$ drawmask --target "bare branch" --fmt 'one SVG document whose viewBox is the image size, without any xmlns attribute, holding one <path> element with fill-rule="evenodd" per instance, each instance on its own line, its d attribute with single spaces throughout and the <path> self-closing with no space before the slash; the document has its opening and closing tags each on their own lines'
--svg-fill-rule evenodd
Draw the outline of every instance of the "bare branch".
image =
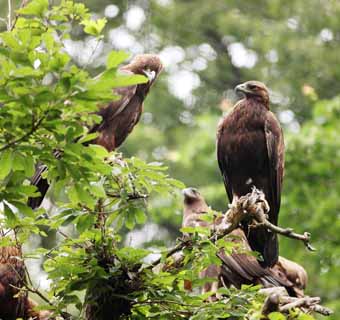
<svg viewBox="0 0 340 320">
<path fill-rule="evenodd" d="M 20 14 L 16 14 L 13 21 L 11 22 L 11 26 L 8 30 L 8 31 L 12 31 L 14 28 L 18 19 L 19 15 Z M 30 1 L 28 0 L 22 0 L 21 5 L 20 3 L 19 9 L 24 8 L 27 4 Z M 9 2 L 12 0 L 8 0 Z"/>
<path fill-rule="evenodd" d="M 321 300 L 320 297 L 309 297 L 309 296 L 298 298 L 294 297 L 290 297 L 284 287 L 273 287 L 269 288 L 262 289 L 261 288 L 259 292 L 267 296 L 262 311 L 262 315 L 267 315 L 269 310 L 270 312 L 277 311 L 284 313 L 289 313 L 293 309 L 299 309 L 305 313 L 315 312 L 327 316 L 332 315 L 333 311 L 319 304 Z M 279 302 L 280 303 L 276 304 L 277 300 L 273 298 L 275 296 L 279 298 Z M 276 310 L 273 310 L 274 306 L 276 307 Z"/>
<path fill-rule="evenodd" d="M 208 239 L 214 243 L 218 240 L 224 237 L 230 233 L 235 229 L 239 227 L 240 222 L 246 219 L 253 218 L 253 223 L 251 227 L 256 228 L 263 227 L 267 228 L 276 233 L 298 240 L 303 241 L 306 246 L 309 250 L 315 250 L 310 244 L 310 234 L 305 232 L 304 235 L 294 233 L 292 229 L 290 228 L 285 229 L 274 225 L 268 222 L 266 213 L 269 211 L 269 207 L 263 192 L 255 188 L 254 188 L 251 193 L 241 197 L 231 205 L 229 209 L 225 214 L 222 220 L 216 225 L 214 226 L 213 235 Z M 165 255 L 165 259 L 187 247 L 192 246 L 192 240 L 184 238 L 178 240 L 182 241 L 174 247 L 168 250 Z M 150 265 L 150 269 L 156 266 L 161 262 L 162 258 L 159 258 Z"/>
<path fill-rule="evenodd" d="M 299 234 L 294 232 L 292 228 L 283 228 L 275 225 L 268 221 L 267 217 L 267 213 L 269 210 L 269 206 L 266 200 L 263 192 L 255 188 L 253 188 L 252 192 L 238 199 L 238 200 L 227 212 L 222 222 L 218 227 L 218 228 L 223 230 L 232 228 L 233 230 L 236 224 L 238 226 L 240 222 L 246 218 L 253 218 L 253 224 L 249 227 L 254 228 L 266 228 L 270 230 L 275 233 L 297 240 L 302 241 L 305 245 L 310 251 L 315 251 L 316 249 L 310 245 L 310 233 L 304 232 L 304 234 Z"/>
<path fill-rule="evenodd" d="M 11 31 L 12 29 L 12 4 L 11 0 L 8 0 L 8 9 L 7 24 L 7 31 Z"/>
</svg>

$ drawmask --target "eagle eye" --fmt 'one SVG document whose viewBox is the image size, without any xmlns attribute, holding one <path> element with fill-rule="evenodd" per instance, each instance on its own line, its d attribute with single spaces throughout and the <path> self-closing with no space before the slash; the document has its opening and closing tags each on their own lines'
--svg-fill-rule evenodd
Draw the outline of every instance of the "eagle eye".
<svg viewBox="0 0 340 320">
<path fill-rule="evenodd" d="M 248 88 L 251 90 L 254 90 L 258 87 L 256 85 L 252 84 L 248 84 Z"/>
</svg>

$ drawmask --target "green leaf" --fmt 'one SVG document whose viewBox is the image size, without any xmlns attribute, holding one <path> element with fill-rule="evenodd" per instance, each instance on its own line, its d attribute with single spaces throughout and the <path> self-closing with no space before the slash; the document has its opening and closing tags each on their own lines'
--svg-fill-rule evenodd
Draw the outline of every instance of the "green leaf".
<svg viewBox="0 0 340 320">
<path fill-rule="evenodd" d="M 5 203 L 4 204 L 4 214 L 7 220 L 8 226 L 13 227 L 11 228 L 15 227 L 18 222 L 18 220 L 14 213 L 12 211 L 10 207 Z"/>
<path fill-rule="evenodd" d="M 182 227 L 184 228 L 180 228 L 180 231 L 183 233 L 195 233 L 196 231 L 195 227 Z"/>
<path fill-rule="evenodd" d="M 271 320 L 284 320 L 287 318 L 284 315 L 278 312 L 273 312 L 269 314 L 268 317 Z"/>
<path fill-rule="evenodd" d="M 141 259 L 145 258 L 150 252 L 149 250 L 133 248 L 131 247 L 125 247 L 121 249 L 116 251 L 116 253 L 119 258 L 120 259 L 129 264 L 133 264 L 140 263 L 141 261 Z"/>
<path fill-rule="evenodd" d="M 102 146 L 98 145 L 90 145 L 88 148 L 97 156 L 101 158 L 103 157 L 107 157 L 109 154 L 107 150 Z"/>
<path fill-rule="evenodd" d="M 136 75 L 130 76 L 122 75 L 118 75 L 114 78 L 114 82 L 112 88 L 117 88 L 124 87 L 132 85 L 145 83 L 148 82 L 148 78 L 142 75 Z"/>
<path fill-rule="evenodd" d="M 167 182 L 171 185 L 175 187 L 180 189 L 184 189 L 185 188 L 185 184 L 178 180 L 170 178 L 171 179 L 167 179 Z"/>
<path fill-rule="evenodd" d="M 132 230 L 134 228 L 135 224 L 135 219 L 134 212 L 129 210 L 127 213 L 125 221 L 125 226 L 130 230 Z"/>
<path fill-rule="evenodd" d="M 6 149 L 8 150 L 3 151 L 0 158 L 0 180 L 3 180 L 10 172 L 12 168 L 12 153 L 10 149 Z"/>
<path fill-rule="evenodd" d="M 86 214 L 79 216 L 76 220 L 76 225 L 78 232 L 82 233 L 83 232 L 91 228 L 94 224 L 95 215 L 91 214 Z"/>
<path fill-rule="evenodd" d="M 26 156 L 24 159 L 23 166 L 24 164 L 25 175 L 28 177 L 34 176 L 33 175 L 35 171 L 35 168 L 33 158 L 30 156 Z"/>
<path fill-rule="evenodd" d="M 133 212 L 134 212 L 136 222 L 138 223 L 136 224 L 144 224 L 146 221 L 147 217 L 145 213 L 142 209 L 138 208 L 134 208 Z"/>
<path fill-rule="evenodd" d="M 102 184 L 98 183 L 94 183 L 96 184 L 91 184 L 91 185 L 90 189 L 92 194 L 99 198 L 104 198 L 106 197 L 106 193 L 104 188 Z"/>
<path fill-rule="evenodd" d="M 41 16 L 48 8 L 48 0 L 35 0 L 30 2 L 25 6 L 26 7 L 20 9 L 17 11 L 19 14 L 26 15 L 34 15 Z"/>
<path fill-rule="evenodd" d="M 81 143 L 82 144 L 89 141 L 93 140 L 98 137 L 98 133 L 96 132 L 88 134 L 87 134 L 81 137 L 78 141 L 78 143 Z"/>
<path fill-rule="evenodd" d="M 298 317 L 298 320 L 315 320 L 315 318 L 310 315 L 301 313 Z"/>
<path fill-rule="evenodd" d="M 105 26 L 107 22 L 107 19 L 105 18 L 101 18 L 103 19 L 93 20 L 87 19 L 82 21 L 81 24 L 84 25 L 84 32 L 95 36 L 99 36 Z"/>
<path fill-rule="evenodd" d="M 123 51 L 111 51 L 107 58 L 107 64 L 106 62 L 107 69 L 115 68 L 124 61 L 129 58 L 129 54 L 128 54 Z"/>
<path fill-rule="evenodd" d="M 0 36 L 4 43 L 6 45 L 12 49 L 16 51 L 20 51 L 21 49 L 21 47 L 19 43 L 17 38 L 12 34 L 14 33 L 9 32 L 5 32 L 0 35 Z"/>
</svg>

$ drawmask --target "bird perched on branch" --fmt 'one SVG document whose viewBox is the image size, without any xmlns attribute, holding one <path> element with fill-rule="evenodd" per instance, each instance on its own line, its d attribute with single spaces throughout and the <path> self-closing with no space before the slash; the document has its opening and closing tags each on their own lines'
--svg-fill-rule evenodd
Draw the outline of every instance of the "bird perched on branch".
<svg viewBox="0 0 340 320">
<path fill-rule="evenodd" d="M 289 293 L 295 296 L 294 289 L 296 281 L 292 277 L 288 278 L 288 274 L 294 272 L 286 270 L 283 264 L 278 265 L 276 270 L 262 266 L 255 257 L 249 254 L 252 250 L 249 244 L 244 232 L 241 228 L 237 228 L 230 233 L 225 238 L 237 245 L 238 249 L 235 248 L 231 254 L 227 254 L 224 250 L 220 250 L 217 255 L 222 262 L 221 266 L 212 265 L 202 272 L 201 276 L 217 279 L 214 283 L 206 283 L 203 289 L 203 292 L 211 291 L 216 292 L 218 287 L 224 285 L 228 287 L 232 285 L 237 288 L 241 288 L 243 284 L 252 285 L 261 284 L 264 288 L 281 286 L 285 287 Z M 191 188 L 183 189 L 184 201 L 183 220 L 182 227 L 192 226 L 203 226 L 207 227 L 208 223 L 201 216 L 208 212 L 208 206 L 205 200 L 198 190 Z M 218 219 L 214 223 L 218 228 Z"/>
<path fill-rule="evenodd" d="M 157 55 L 149 54 L 142 54 L 136 56 L 129 64 L 119 69 L 120 73 L 127 75 L 145 75 L 149 80 L 145 83 L 115 89 L 114 92 L 121 99 L 113 101 L 107 105 L 100 108 L 97 114 L 102 117 L 102 121 L 98 124 L 94 125 L 89 131 L 89 133 L 98 133 L 98 137 L 89 143 L 101 145 L 109 151 L 113 151 L 120 146 L 131 132 L 136 124 L 138 123 L 143 110 L 143 103 L 151 87 L 154 83 L 161 72 L 163 67 L 161 61 Z M 33 198 L 29 198 L 28 205 L 33 209 L 39 207 L 49 187 L 47 180 L 42 178 L 41 174 L 47 170 L 46 165 L 38 165 L 35 173 L 31 180 L 32 185 L 37 186 L 41 196 Z M 60 152 L 55 154 L 57 158 L 61 156 Z"/>
<path fill-rule="evenodd" d="M 253 186 L 263 191 L 270 208 L 268 214 L 270 222 L 277 225 L 280 206 L 281 190 L 284 168 L 284 144 L 282 131 L 279 122 L 269 108 L 269 91 L 263 83 L 256 81 L 249 81 L 239 85 L 235 89 L 237 93 L 243 94 L 244 98 L 237 103 L 229 114 L 220 121 L 217 133 L 217 155 L 219 167 L 223 176 L 225 186 L 230 202 L 236 201 L 240 197 L 250 192 Z M 278 261 L 278 242 L 276 234 L 263 228 L 249 229 L 249 222 L 244 222 L 243 228 L 252 249 L 258 251 L 264 259 L 261 263 L 264 267 L 272 266 Z"/>
</svg>

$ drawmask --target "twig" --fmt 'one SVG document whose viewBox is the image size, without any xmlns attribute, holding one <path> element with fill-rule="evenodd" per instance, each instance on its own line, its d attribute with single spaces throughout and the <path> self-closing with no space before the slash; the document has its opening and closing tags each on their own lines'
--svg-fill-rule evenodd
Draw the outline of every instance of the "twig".
<svg viewBox="0 0 340 320">
<path fill-rule="evenodd" d="M 224 237 L 230 233 L 235 229 L 238 227 L 238 222 L 237 224 L 233 222 L 232 223 L 228 223 L 224 225 L 224 228 L 218 228 L 214 234 L 209 238 L 209 242 L 210 241 L 214 243 L 218 240 Z M 179 241 L 182 241 L 181 242 L 172 248 L 168 250 L 165 256 L 165 258 L 167 258 L 187 247 L 191 246 L 193 241 L 189 238 L 180 238 Z M 150 268 L 152 268 L 156 266 L 161 262 L 162 258 L 161 256 L 160 258 L 154 261 L 150 266 Z M 233 208 L 232 207 L 228 212 L 235 209 Z"/>
<path fill-rule="evenodd" d="M 128 201 L 130 200 L 145 199 L 149 197 L 147 194 L 141 194 L 137 192 L 136 193 L 132 193 L 127 195 L 127 199 Z M 115 198 L 122 198 L 121 194 L 115 193 L 106 192 L 106 194 L 108 197 Z"/>
<path fill-rule="evenodd" d="M 305 245 L 308 250 L 313 251 L 317 251 L 310 243 L 311 234 L 305 231 L 303 235 L 294 232 L 292 228 L 283 228 L 275 225 L 268 221 L 266 213 L 269 211 L 269 206 L 266 200 L 263 192 L 255 188 L 253 188 L 252 192 L 242 197 L 237 201 L 236 206 L 239 211 L 242 207 L 243 211 L 241 214 L 237 212 L 236 213 L 240 217 L 237 219 L 232 215 L 231 219 L 234 224 L 236 220 L 237 224 L 246 217 L 250 217 L 254 219 L 254 223 L 249 227 L 254 228 L 267 228 L 273 232 L 293 239 L 302 241 Z M 229 213 L 230 209 L 226 214 L 226 220 L 230 223 Z"/>
<path fill-rule="evenodd" d="M 280 308 L 280 312 L 289 312 L 289 310 L 296 308 L 302 307 L 304 306 L 308 307 L 312 305 L 320 302 L 320 298 L 318 297 L 302 297 L 304 298 L 299 298 L 294 301 L 291 302 L 286 304 L 281 307 Z"/>
<path fill-rule="evenodd" d="M 34 124 L 33 124 L 31 129 L 26 133 L 22 136 L 18 138 L 13 140 L 0 148 L 0 152 L 1 152 L 25 140 L 37 130 L 42 122 L 45 118 L 45 115 L 44 115 Z"/>
<path fill-rule="evenodd" d="M 255 228 L 260 227 L 264 227 L 274 232 L 275 233 L 283 235 L 290 238 L 302 241 L 305 245 L 308 250 L 311 251 L 316 251 L 316 250 L 310 243 L 311 234 L 307 232 L 304 232 L 304 234 L 299 234 L 294 232 L 292 228 L 284 228 L 274 225 L 267 220 L 266 219 L 263 223 L 259 223 L 254 226 Z"/>
<path fill-rule="evenodd" d="M 52 306 L 54 306 L 52 302 L 43 294 L 37 289 L 29 286 L 28 284 L 24 282 L 24 286 L 27 291 L 33 293 L 37 295 L 48 304 Z"/>
<path fill-rule="evenodd" d="M 265 199 L 264 193 L 254 188 L 251 193 L 241 197 L 231 205 L 229 210 L 225 214 L 222 220 L 216 225 L 212 235 L 209 239 L 213 243 L 229 234 L 235 229 L 239 227 L 240 222 L 246 219 L 253 218 L 255 221 L 252 226 L 253 228 L 262 227 L 267 228 L 274 232 L 294 239 L 303 241 L 309 250 L 315 250 L 310 244 L 310 234 L 306 233 L 303 235 L 295 233 L 289 228 L 285 229 L 272 224 L 267 220 L 266 213 L 270 209 Z M 192 241 L 188 239 L 182 239 L 180 243 L 167 251 L 165 258 L 167 258 L 187 247 L 192 245 Z M 150 269 L 158 265 L 162 261 L 162 257 L 153 262 L 150 266 Z"/>
<path fill-rule="evenodd" d="M 14 28 L 18 19 L 19 15 L 18 13 L 17 13 L 14 18 L 13 22 L 11 24 L 11 28 L 7 31 L 12 31 Z M 19 8 L 20 9 L 24 8 L 27 4 L 30 1 L 28 0 L 23 0 L 20 5 Z M 11 0 L 7 0 L 9 1 Z"/>
<path fill-rule="evenodd" d="M 321 298 L 317 297 L 308 297 L 308 296 L 300 298 L 290 297 L 286 291 L 283 287 L 272 287 L 274 288 L 261 289 L 260 292 L 264 294 L 268 295 L 264 303 L 262 310 L 262 314 L 265 316 L 271 312 L 278 311 L 284 313 L 289 313 L 293 309 L 299 309 L 305 313 L 314 312 L 327 316 L 332 315 L 333 311 L 319 304 Z"/>
<path fill-rule="evenodd" d="M 7 25 L 7 31 L 11 31 L 12 29 L 12 5 L 11 0 L 8 0 L 8 13 L 7 20 L 8 18 Z"/>
<path fill-rule="evenodd" d="M 328 308 L 318 304 L 317 304 L 310 306 L 309 309 L 310 310 L 314 312 L 318 313 L 325 316 L 329 316 L 334 313 L 333 312 L 332 310 Z"/>
</svg>

